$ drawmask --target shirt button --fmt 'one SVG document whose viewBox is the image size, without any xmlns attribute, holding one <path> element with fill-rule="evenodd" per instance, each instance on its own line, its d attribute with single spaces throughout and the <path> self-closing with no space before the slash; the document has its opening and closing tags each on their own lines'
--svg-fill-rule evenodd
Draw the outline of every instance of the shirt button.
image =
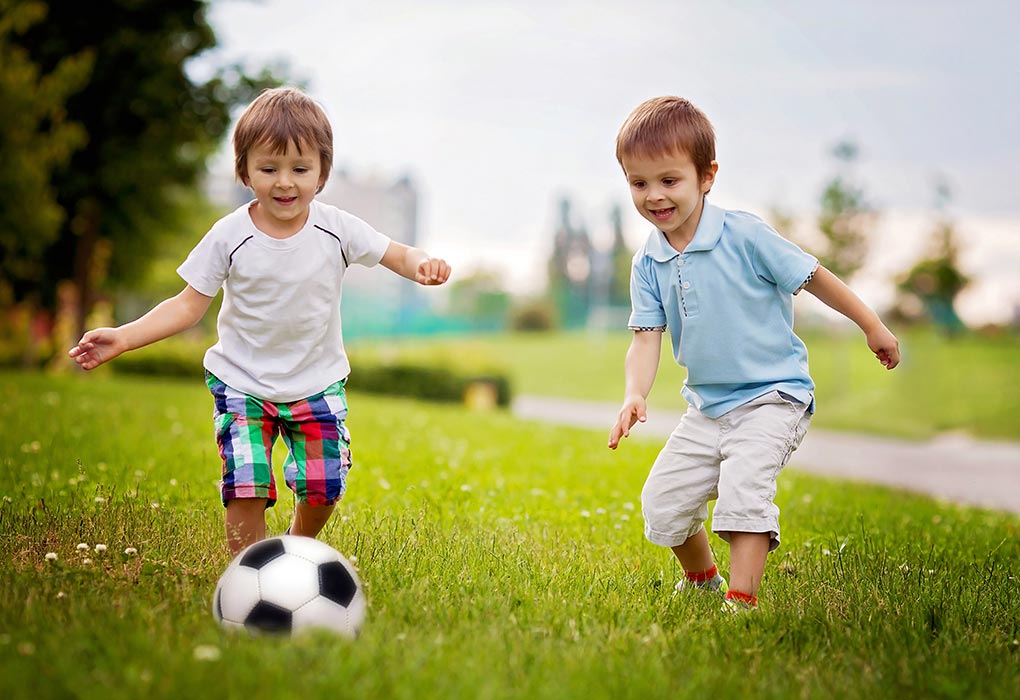
<svg viewBox="0 0 1020 700">
<path fill-rule="evenodd" d="M 683 284 L 683 288 L 685 289 L 689 289 L 690 287 L 690 282 L 684 282 Z"/>
<path fill-rule="evenodd" d="M 686 263 L 685 262 L 682 258 L 678 258 L 678 266 L 682 266 Z"/>
</svg>

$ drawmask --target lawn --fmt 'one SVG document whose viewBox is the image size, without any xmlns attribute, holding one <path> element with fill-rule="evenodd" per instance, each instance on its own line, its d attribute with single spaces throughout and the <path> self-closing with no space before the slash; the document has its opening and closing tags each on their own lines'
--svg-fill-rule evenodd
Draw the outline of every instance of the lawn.
<svg viewBox="0 0 1020 700">
<path fill-rule="evenodd" d="M 985 337 L 974 335 L 948 339 L 926 328 L 899 332 L 903 357 L 901 366 L 889 373 L 875 360 L 855 327 L 832 330 L 807 329 L 800 332 L 806 343 L 819 406 L 813 424 L 822 428 L 868 432 L 908 438 L 928 438 L 943 431 L 960 431 L 985 438 L 1020 440 L 1020 336 Z M 512 378 L 516 393 L 621 402 L 624 385 L 623 364 L 630 338 L 630 333 L 582 333 L 517 334 L 352 343 L 350 348 L 356 384 L 358 358 L 405 357 L 482 365 L 489 363 L 503 367 Z M 665 334 L 658 376 L 649 401 L 651 407 L 679 408 L 685 405 L 679 391 L 686 373 L 673 360 L 668 338 Z"/>
<path fill-rule="evenodd" d="M 678 572 L 668 552 L 644 541 L 637 493 L 659 444 L 633 439 L 615 453 L 605 449 L 604 434 L 517 421 L 506 413 L 471 413 L 462 408 L 351 394 L 354 462 L 348 495 L 321 538 L 357 560 L 371 605 L 363 635 L 353 644 L 319 634 L 291 641 L 226 634 L 215 625 L 208 607 L 216 580 L 228 562 L 217 492 L 218 463 L 211 434 L 211 402 L 199 380 L 179 382 L 97 376 L 61 378 L 1 373 L 3 440 L 0 444 L 0 697 L 7 698 L 530 698 L 972 698 L 1014 698 L 1020 683 L 1020 517 L 952 506 L 897 492 L 822 480 L 788 469 L 779 482 L 785 541 L 768 565 L 759 613 L 734 617 L 721 612 L 715 599 L 672 595 Z M 285 528 L 290 499 L 268 514 L 272 532 Z M 728 569 L 725 547 L 718 548 L 720 567 Z"/>
</svg>

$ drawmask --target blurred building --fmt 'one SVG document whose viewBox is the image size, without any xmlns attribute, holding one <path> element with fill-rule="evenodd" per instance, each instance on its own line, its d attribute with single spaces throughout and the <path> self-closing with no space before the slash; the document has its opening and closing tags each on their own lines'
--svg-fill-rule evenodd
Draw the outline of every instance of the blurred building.
<svg viewBox="0 0 1020 700">
<path fill-rule="evenodd" d="M 390 181 L 375 177 L 356 177 L 342 169 L 335 169 L 324 189 L 318 196 L 319 201 L 336 206 L 360 218 L 395 241 L 411 246 L 417 246 L 419 233 L 419 193 L 412 179 L 405 175 Z M 368 335 L 390 335 L 408 328 L 412 319 L 420 312 L 421 297 L 415 284 L 385 270 L 354 265 L 347 272 L 344 280 L 342 308 L 345 336 Z"/>
</svg>

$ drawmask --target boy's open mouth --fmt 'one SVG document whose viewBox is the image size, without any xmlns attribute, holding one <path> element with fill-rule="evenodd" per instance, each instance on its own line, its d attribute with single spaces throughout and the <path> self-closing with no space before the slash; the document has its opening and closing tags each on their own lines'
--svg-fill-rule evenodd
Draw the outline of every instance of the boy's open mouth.
<svg viewBox="0 0 1020 700">
<path fill-rule="evenodd" d="M 656 219 L 663 220 L 668 219 L 672 214 L 675 210 L 675 207 L 670 207 L 672 208 L 650 210 L 653 215 Z"/>
<path fill-rule="evenodd" d="M 274 199 L 278 204 L 288 205 L 296 201 L 297 197 L 275 197 Z"/>
</svg>

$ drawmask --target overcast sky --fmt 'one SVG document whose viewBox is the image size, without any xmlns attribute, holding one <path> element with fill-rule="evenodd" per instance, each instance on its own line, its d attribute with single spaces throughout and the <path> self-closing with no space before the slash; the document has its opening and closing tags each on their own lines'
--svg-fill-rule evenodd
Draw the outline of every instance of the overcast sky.
<svg viewBox="0 0 1020 700">
<path fill-rule="evenodd" d="M 874 241 L 873 281 L 920 253 L 937 177 L 945 178 L 953 192 L 952 211 L 960 220 L 971 273 L 993 281 L 971 293 L 970 306 L 1020 301 L 1020 245 L 1020 43 L 1016 40 L 1020 3 L 1004 1 L 768 2 L 603 1 L 413 1 L 217 0 L 209 16 L 221 46 L 198 66 L 240 61 L 252 68 L 284 61 L 331 116 L 336 138 L 336 164 L 354 173 L 389 178 L 410 173 L 422 193 L 422 245 L 465 269 L 481 261 L 500 266 L 518 287 L 541 283 L 560 196 L 570 197 L 580 218 L 598 238 L 608 230 L 608 211 L 615 202 L 625 206 L 627 237 L 636 245 L 650 229 L 634 211 L 613 151 L 618 126 L 637 103 L 655 95 L 680 94 L 702 107 L 716 126 L 720 170 L 712 201 L 766 215 L 772 206 L 809 215 L 836 166 L 830 148 L 848 138 L 861 147 L 854 175 L 884 216 L 879 240 Z"/>
</svg>

